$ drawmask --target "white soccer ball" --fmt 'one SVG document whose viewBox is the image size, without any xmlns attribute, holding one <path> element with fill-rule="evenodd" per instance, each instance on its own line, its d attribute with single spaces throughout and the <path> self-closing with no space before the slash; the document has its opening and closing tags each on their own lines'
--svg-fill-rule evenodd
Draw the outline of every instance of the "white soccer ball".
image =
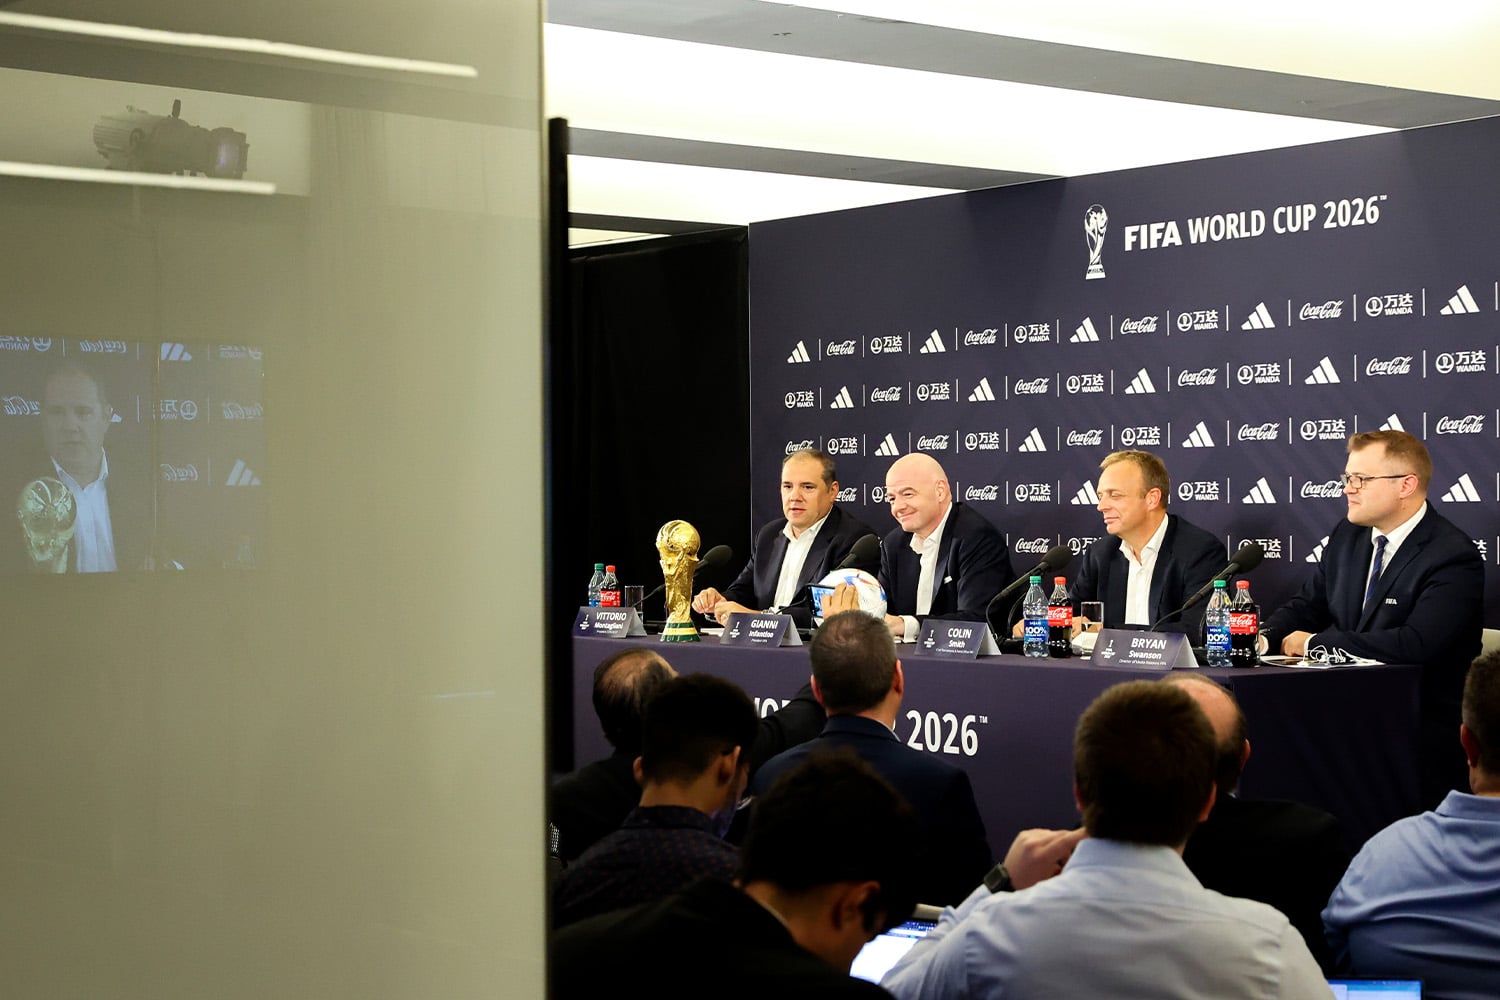
<svg viewBox="0 0 1500 1000">
<path fill-rule="evenodd" d="M 858 569 L 843 569 L 833 571 L 819 581 L 819 585 L 832 588 L 840 584 L 848 584 L 853 586 L 858 596 L 860 610 L 883 620 L 886 613 L 887 604 L 885 592 L 877 579 L 869 573 Z M 814 608 L 814 615 L 820 622 L 822 617 L 821 608 Z"/>
</svg>

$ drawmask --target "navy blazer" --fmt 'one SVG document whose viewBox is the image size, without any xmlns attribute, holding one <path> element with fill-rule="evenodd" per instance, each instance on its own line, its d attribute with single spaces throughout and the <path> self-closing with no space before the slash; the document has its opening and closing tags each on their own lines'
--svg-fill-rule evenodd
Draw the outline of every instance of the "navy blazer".
<svg viewBox="0 0 1500 1000">
<path fill-rule="evenodd" d="M 749 561 L 735 580 L 720 593 L 724 598 L 757 610 L 764 610 L 772 606 L 788 541 L 782 532 L 787 522 L 783 519 L 766 524 L 758 533 Z M 874 533 L 868 526 L 835 504 L 812 543 L 798 578 L 798 588 L 818 581 L 839 566 L 859 538 Z M 784 610 L 805 627 L 811 624 L 811 608 L 805 602 Z M 879 564 L 873 559 L 853 566 L 875 575 Z"/>
<path fill-rule="evenodd" d="M 1321 912 L 1351 861 L 1338 819 L 1326 811 L 1298 802 L 1246 799 L 1220 793 L 1208 818 L 1193 830 L 1182 859 L 1204 887 L 1228 895 L 1264 902 L 1282 912 L 1302 935 L 1310 951 L 1326 971 L 1332 968 L 1332 956 L 1324 935 Z"/>
<path fill-rule="evenodd" d="M 924 830 L 924 844 L 913 846 L 920 872 L 918 883 L 919 901 L 939 905 L 956 905 L 978 886 L 991 866 L 991 852 L 967 772 L 948 761 L 905 745 L 881 722 L 861 716 L 839 715 L 829 717 L 820 736 L 771 758 L 754 776 L 750 791 L 761 795 L 781 776 L 812 753 L 847 746 L 885 778 L 914 808 Z"/>
<path fill-rule="evenodd" d="M 1429 502 L 1422 520 L 1384 567 L 1368 607 L 1364 606 L 1364 591 L 1373 553 L 1370 529 L 1341 520 L 1330 535 L 1313 576 L 1294 597 L 1269 617 L 1265 630 L 1272 653 L 1278 652 L 1287 633 L 1300 630 L 1312 632 L 1307 648 L 1323 646 L 1388 663 L 1421 663 L 1420 746 L 1423 806 L 1435 807 L 1449 788 L 1467 789 L 1467 771 L 1456 733 L 1467 667 L 1481 649 L 1484 576 L 1483 560 L 1469 536 L 1436 512 Z"/>
<path fill-rule="evenodd" d="M 1007 544 L 999 531 L 971 507 L 955 501 L 943 531 L 934 572 L 934 593 L 929 615 L 934 618 L 983 621 L 989 602 L 1013 579 Z M 912 533 L 897 528 L 882 539 L 879 580 L 886 594 L 889 615 L 915 615 L 917 586 L 920 573 L 920 556 L 911 549 Z"/>
<path fill-rule="evenodd" d="M 1151 577 L 1148 602 L 1149 625 L 1177 609 L 1221 570 L 1227 561 L 1226 543 L 1175 514 L 1167 514 L 1168 523 Z M 1104 626 L 1114 628 L 1124 626 L 1126 594 L 1129 575 L 1128 558 L 1121 551 L 1121 540 L 1114 536 L 1105 536 L 1092 543 L 1086 551 L 1072 590 L 1075 601 L 1097 600 L 1104 603 Z M 1194 643 L 1202 643 L 1202 617 L 1207 603 L 1200 602 L 1196 607 L 1160 626 L 1160 631 L 1186 633 Z"/>
<path fill-rule="evenodd" d="M 1281 640 L 1292 631 L 1303 630 L 1314 633 L 1307 646 L 1339 647 L 1357 656 L 1388 662 L 1424 664 L 1447 678 L 1442 685 L 1458 704 L 1467 667 L 1481 647 L 1484 574 L 1483 561 L 1469 536 L 1436 512 L 1429 503 L 1422 520 L 1385 566 L 1368 607 L 1362 605 L 1373 552 L 1370 529 L 1341 520 L 1330 535 L 1313 575 L 1295 596 L 1272 615 L 1265 628 L 1272 652 L 1279 652 Z"/>
</svg>

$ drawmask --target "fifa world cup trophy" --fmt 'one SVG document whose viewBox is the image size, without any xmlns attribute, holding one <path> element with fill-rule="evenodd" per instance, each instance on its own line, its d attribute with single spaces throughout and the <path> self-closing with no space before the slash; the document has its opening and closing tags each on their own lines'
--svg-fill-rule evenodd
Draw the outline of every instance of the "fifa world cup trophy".
<svg viewBox="0 0 1500 1000">
<path fill-rule="evenodd" d="M 30 567 L 33 572 L 60 574 L 67 572 L 72 539 L 75 533 L 76 509 L 75 499 L 70 491 L 59 479 L 44 477 L 28 483 L 21 492 L 16 509 L 31 560 Z"/>
<path fill-rule="evenodd" d="M 1101 205 L 1095 204 L 1088 208 L 1085 214 L 1084 227 L 1089 253 L 1089 263 L 1086 274 L 1086 279 L 1101 279 L 1106 277 L 1101 258 L 1108 222 L 1107 212 Z"/>
<path fill-rule="evenodd" d="M 698 562 L 697 553 L 700 543 L 699 533 L 689 522 L 674 519 L 661 527 L 656 538 L 656 544 L 664 577 L 667 618 L 661 637 L 665 642 L 697 642 L 700 637 L 691 619 L 691 587 Z"/>
</svg>

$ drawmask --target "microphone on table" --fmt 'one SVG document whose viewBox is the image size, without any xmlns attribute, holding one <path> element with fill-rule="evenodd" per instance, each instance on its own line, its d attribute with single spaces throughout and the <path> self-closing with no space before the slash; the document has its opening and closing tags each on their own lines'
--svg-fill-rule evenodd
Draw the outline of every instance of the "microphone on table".
<svg viewBox="0 0 1500 1000">
<path fill-rule="evenodd" d="M 1203 600 L 1213 591 L 1215 581 L 1225 580 L 1234 575 L 1252 570 L 1260 564 L 1264 557 L 1264 549 L 1260 543 L 1253 541 L 1246 541 L 1236 552 L 1224 569 L 1219 572 L 1185 602 L 1181 607 L 1166 615 L 1149 627 L 1154 632 L 1159 626 L 1190 609 Z"/>
<path fill-rule="evenodd" d="M 985 619 L 988 624 L 991 610 L 996 603 L 1012 595 L 1022 587 L 1028 585 L 1030 577 L 1034 575 L 1045 575 L 1056 571 L 1066 566 L 1075 555 L 1068 545 L 1058 545 L 1050 549 L 1037 564 L 1002 589 L 986 606 Z"/>
<path fill-rule="evenodd" d="M 880 539 L 875 533 L 868 533 L 855 541 L 848 554 L 834 569 L 835 571 L 853 568 L 878 560 L 880 552 Z"/>
</svg>

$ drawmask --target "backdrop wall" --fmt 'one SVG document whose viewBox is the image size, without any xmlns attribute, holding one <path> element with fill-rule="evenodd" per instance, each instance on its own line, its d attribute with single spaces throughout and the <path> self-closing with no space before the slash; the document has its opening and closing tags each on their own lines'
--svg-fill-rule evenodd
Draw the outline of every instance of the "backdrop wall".
<svg viewBox="0 0 1500 1000">
<path fill-rule="evenodd" d="M 944 463 L 956 492 L 1005 532 L 1022 566 L 1060 542 L 1080 551 L 1102 534 L 1094 490 L 1099 460 L 1116 448 L 1139 447 L 1162 455 L 1173 477 L 1170 509 L 1224 538 L 1227 552 L 1251 538 L 1267 548 L 1252 590 L 1269 609 L 1299 586 L 1344 510 L 1338 479 L 1350 433 L 1400 426 L 1426 441 L 1436 466 L 1429 497 L 1441 512 L 1470 533 L 1488 565 L 1487 622 L 1500 622 L 1500 459 L 1500 409 L 1496 408 L 1500 313 L 1500 193 L 1487 175 L 1500 153 L 1500 119 L 1358 139 L 1040 183 L 754 225 L 750 231 L 752 494 L 755 524 L 778 515 L 775 484 L 783 456 L 800 445 L 821 446 L 838 457 L 842 502 L 885 529 L 883 475 L 896 455 L 926 451 Z"/>
</svg>

